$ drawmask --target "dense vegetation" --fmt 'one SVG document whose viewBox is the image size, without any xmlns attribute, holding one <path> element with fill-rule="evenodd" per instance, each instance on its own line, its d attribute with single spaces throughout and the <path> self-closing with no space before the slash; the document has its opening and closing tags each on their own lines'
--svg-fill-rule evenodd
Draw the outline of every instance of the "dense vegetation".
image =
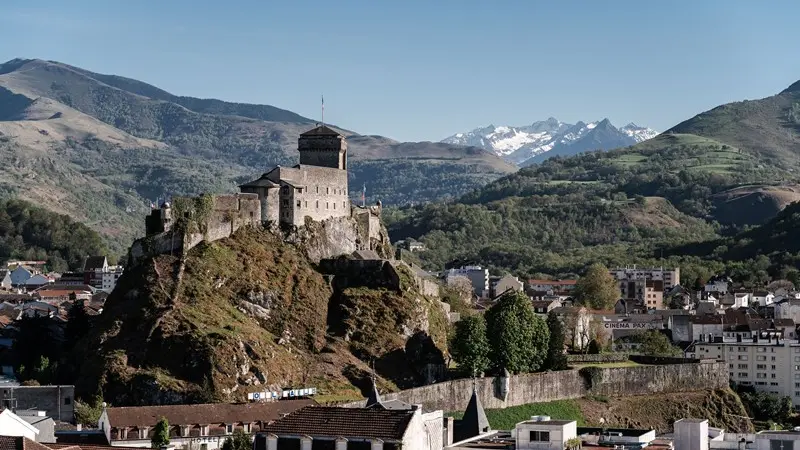
<svg viewBox="0 0 800 450">
<path fill-rule="evenodd" d="M 685 265 L 706 265 L 705 261 L 675 256 L 666 261 L 661 260 L 664 248 L 716 239 L 720 233 L 731 233 L 734 229 L 722 227 L 714 221 L 716 208 L 713 195 L 744 183 L 768 180 L 781 182 L 792 179 L 793 175 L 778 168 L 763 164 L 749 153 L 706 138 L 678 134 L 664 135 L 627 149 L 590 153 L 568 158 L 555 158 L 505 177 L 462 197 L 457 203 L 427 205 L 390 210 L 384 214 L 393 239 L 416 238 L 426 243 L 428 250 L 419 254 L 424 263 L 433 269 L 466 263 L 479 263 L 497 270 L 510 270 L 521 275 L 543 273 L 562 276 L 583 271 L 587 265 L 598 261 L 608 265 L 671 263 Z"/>
<path fill-rule="evenodd" d="M 100 237 L 96 232 L 64 215 L 60 215 L 35 206 L 27 202 L 18 200 L 0 200 L 0 260 L 10 259 L 39 260 L 48 260 L 48 268 L 55 271 L 62 271 L 79 268 L 88 255 L 104 255 L 107 251 Z"/>
</svg>

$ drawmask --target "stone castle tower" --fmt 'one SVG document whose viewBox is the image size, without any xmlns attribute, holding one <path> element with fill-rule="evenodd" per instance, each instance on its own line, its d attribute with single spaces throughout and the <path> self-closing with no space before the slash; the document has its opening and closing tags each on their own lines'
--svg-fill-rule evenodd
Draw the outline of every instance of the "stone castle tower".
<svg viewBox="0 0 800 450">
<path fill-rule="evenodd" d="M 333 168 L 347 171 L 347 143 L 344 136 L 337 132 L 323 125 L 301 134 L 298 140 L 298 150 L 300 154 L 300 165 L 316 166 Z"/>
<path fill-rule="evenodd" d="M 347 145 L 344 135 L 326 126 L 322 125 L 301 134 L 298 140 L 298 148 L 301 163 L 293 167 L 276 167 L 259 178 L 240 186 L 240 192 L 258 194 L 261 205 L 262 223 L 295 226 L 303 226 L 307 217 L 318 222 L 333 217 L 350 216 L 350 202 L 348 196 Z"/>
</svg>

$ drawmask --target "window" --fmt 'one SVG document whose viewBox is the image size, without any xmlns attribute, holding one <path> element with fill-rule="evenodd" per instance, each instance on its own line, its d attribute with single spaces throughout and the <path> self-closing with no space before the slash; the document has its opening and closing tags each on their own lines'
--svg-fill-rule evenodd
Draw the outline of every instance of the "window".
<svg viewBox="0 0 800 450">
<path fill-rule="evenodd" d="M 329 190 L 330 190 L 327 186 L 326 188 L 326 194 L 330 194 Z"/>
<path fill-rule="evenodd" d="M 776 359 L 775 355 L 774 357 L 773 355 L 771 358 L 771 361 L 775 361 Z"/>
<path fill-rule="evenodd" d="M 745 372 L 741 372 L 737 375 L 741 378 L 745 378 L 749 375 Z"/>
<path fill-rule="evenodd" d="M 758 361 L 765 361 L 766 359 L 766 357 L 764 356 L 757 356 L 756 359 Z"/>
<path fill-rule="evenodd" d="M 776 365 L 771 365 L 771 370 L 776 370 Z"/>
<path fill-rule="evenodd" d="M 766 370 L 766 365 L 764 364 L 757 364 L 756 368 L 760 370 Z"/>
<path fill-rule="evenodd" d="M 226 433 L 228 434 L 232 434 L 233 432 L 233 424 L 226 424 Z"/>
<path fill-rule="evenodd" d="M 758 347 L 757 350 L 757 352 L 764 352 L 767 350 L 763 347 Z"/>
<path fill-rule="evenodd" d="M 243 431 L 246 433 L 250 433 L 251 431 L 251 425 L 246 423 L 244 424 L 243 425 Z"/>
<path fill-rule="evenodd" d="M 774 374 L 771 374 L 771 378 L 774 379 L 776 378 L 776 374 L 772 373 Z"/>
<path fill-rule="evenodd" d="M 547 431 L 530 431 L 530 441 L 533 442 L 549 442 L 550 440 L 549 432 Z"/>
<path fill-rule="evenodd" d="M 70 405 L 71 403 L 71 398 L 68 396 L 64 398 L 64 405 Z"/>
<path fill-rule="evenodd" d="M 733 369 L 734 367 L 734 365 L 733 364 L 729 364 L 729 369 Z"/>
<path fill-rule="evenodd" d="M 316 193 L 319 194 L 319 186 L 316 186 Z"/>
<path fill-rule="evenodd" d="M 745 352 L 747 351 L 746 347 L 738 347 L 738 351 L 741 352 Z"/>
<path fill-rule="evenodd" d="M 326 209 L 329 209 L 329 202 L 326 202 Z"/>
<path fill-rule="evenodd" d="M 317 199 L 316 204 L 316 209 L 319 209 L 319 202 Z"/>
<path fill-rule="evenodd" d="M 770 382 L 770 385 L 773 386 L 778 386 L 778 383 L 776 382 Z"/>
<path fill-rule="evenodd" d="M 748 364 L 738 364 L 738 369 L 748 369 Z"/>
<path fill-rule="evenodd" d="M 304 201 L 304 207 L 307 208 L 308 208 L 308 202 L 306 201 Z"/>
<path fill-rule="evenodd" d="M 342 203 L 344 209 L 346 206 L 346 201 L 344 201 Z"/>
<path fill-rule="evenodd" d="M 336 204 L 337 203 L 333 202 L 333 207 L 334 211 L 336 208 Z"/>
<path fill-rule="evenodd" d="M 301 206 L 301 201 L 299 200 L 297 200 L 296 204 L 297 208 L 300 208 Z"/>
<path fill-rule="evenodd" d="M 746 355 L 739 355 L 738 358 L 738 360 L 746 361 L 748 360 L 748 356 Z"/>
<path fill-rule="evenodd" d="M 284 207 L 288 207 L 288 200 L 285 200 L 285 198 L 282 202 L 282 204 Z"/>
</svg>

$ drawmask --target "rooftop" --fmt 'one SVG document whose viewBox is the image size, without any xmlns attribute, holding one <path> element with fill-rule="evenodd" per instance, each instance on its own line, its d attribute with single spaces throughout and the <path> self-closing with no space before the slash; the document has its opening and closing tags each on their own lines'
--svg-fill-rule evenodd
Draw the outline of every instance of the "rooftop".
<svg viewBox="0 0 800 450">
<path fill-rule="evenodd" d="M 269 402 L 260 402 L 237 404 L 208 404 L 186 405 L 145 406 L 133 407 L 111 407 L 106 409 L 111 427 L 117 427 L 154 426 L 162 417 L 166 417 L 171 425 L 182 425 L 247 422 L 269 422 L 307 406 L 317 404 L 313 399 L 294 399 Z"/>
<path fill-rule="evenodd" d="M 401 441 L 416 410 L 400 410 L 376 408 L 353 408 L 308 406 L 279 419 L 263 428 L 265 432 L 279 435 L 299 435 L 335 437 L 354 437 L 372 439 L 381 439 L 385 441 Z"/>
<path fill-rule="evenodd" d="M 341 133 L 334 130 L 325 125 L 320 125 L 313 129 L 300 134 L 301 137 L 308 136 L 343 136 Z"/>
</svg>

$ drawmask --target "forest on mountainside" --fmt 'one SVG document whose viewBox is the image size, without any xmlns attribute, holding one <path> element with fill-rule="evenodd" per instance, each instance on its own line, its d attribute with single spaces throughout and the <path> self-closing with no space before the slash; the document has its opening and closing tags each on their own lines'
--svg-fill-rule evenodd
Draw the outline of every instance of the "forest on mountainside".
<svg viewBox="0 0 800 450">
<path fill-rule="evenodd" d="M 0 200 L 0 260 L 12 259 L 35 260 L 48 260 L 48 269 L 59 272 L 81 267 L 85 258 L 91 255 L 106 255 L 107 250 L 101 238 L 96 232 L 64 215 L 60 215 L 20 200 Z"/>
</svg>

